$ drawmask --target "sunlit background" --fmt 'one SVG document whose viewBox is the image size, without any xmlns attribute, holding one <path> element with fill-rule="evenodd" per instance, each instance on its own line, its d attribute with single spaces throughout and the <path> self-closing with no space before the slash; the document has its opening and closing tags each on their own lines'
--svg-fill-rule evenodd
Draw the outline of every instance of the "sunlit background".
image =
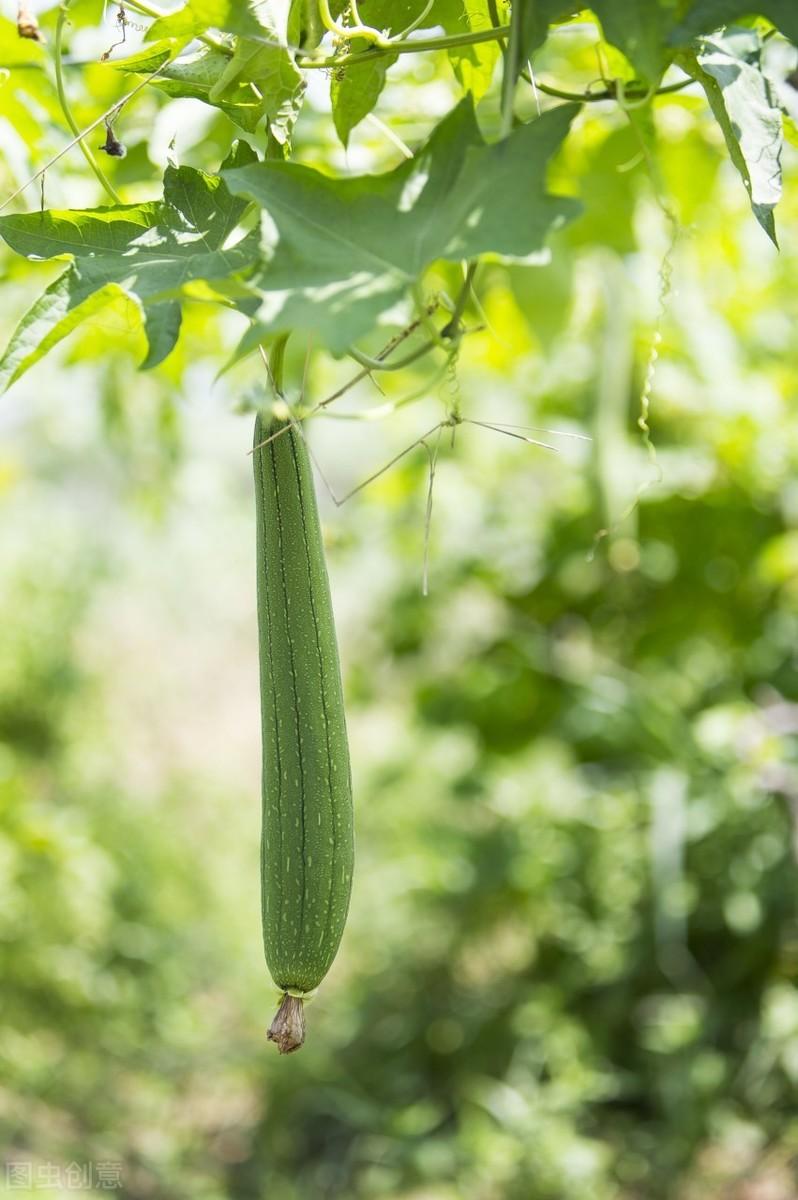
<svg viewBox="0 0 798 1200">
<path fill-rule="evenodd" d="M 7 1163 L 29 1169 L 33 1196 L 49 1171 L 65 1196 L 97 1190 L 99 1169 L 129 1197 L 204 1200 L 657 1200 L 792 1200 L 798 1192 L 798 934 L 795 861 L 798 802 L 798 361 L 798 167 L 788 145 L 778 255 L 756 223 L 702 99 L 688 91 L 630 118 L 604 103 L 581 115 L 550 182 L 582 198 L 585 214 L 554 238 L 549 267 L 482 266 L 458 369 L 423 394 L 428 368 L 390 378 L 382 397 L 367 380 L 311 426 L 348 701 L 357 819 L 357 866 L 350 921 L 339 958 L 309 1013 L 303 1052 L 282 1060 L 264 1038 L 275 998 L 263 964 L 259 910 L 259 729 L 249 405 L 264 372 L 255 359 L 214 382 L 242 327 L 197 303 L 176 354 L 153 376 L 135 373 L 144 344 L 134 311 L 121 305 L 93 320 L 0 401 L 0 1139 Z M 234 128 L 202 103 L 146 95 L 124 117 L 128 159 L 113 168 L 129 199 L 155 194 L 173 136 L 178 160 L 215 169 Z M 412 146 L 456 99 L 446 65 L 407 58 L 394 69 L 378 117 Z M 334 144 L 323 88 L 314 86 L 298 131 L 298 158 L 338 170 L 393 167 L 401 152 L 374 123 L 358 127 L 348 154 Z M 4 195 L 66 142 L 44 84 L 26 145 L 0 120 Z M 426 532 L 430 455 L 421 445 L 339 508 L 332 503 L 425 433 L 456 402 L 466 418 L 522 425 L 557 452 L 469 423 L 441 439 Z M 597 74 L 594 26 L 555 33 L 539 60 L 541 74 L 579 88 Z M 54 270 L 3 254 L 2 340 Z M 296 344 L 288 366 L 291 397 L 322 398 L 352 370 Z M 97 203 L 97 188 L 74 152 L 46 174 L 48 204 Z M 95 65 L 70 76 L 81 118 L 92 119 L 119 89 L 109 70 Z M 98 55 L 114 30 L 75 29 L 75 59 Z M 0 23 L 0 57 L 18 50 L 10 20 Z M 496 131 L 495 98 L 481 112 L 487 134 Z M 87 1187 L 69 1165 L 96 1172 Z M 22 1172 L 4 1181 L 28 1195 Z"/>
</svg>

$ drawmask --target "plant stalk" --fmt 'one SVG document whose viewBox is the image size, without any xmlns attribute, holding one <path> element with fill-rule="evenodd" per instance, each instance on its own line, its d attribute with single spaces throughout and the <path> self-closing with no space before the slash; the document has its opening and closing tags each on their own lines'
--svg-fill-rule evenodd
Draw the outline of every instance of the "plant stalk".
<svg viewBox="0 0 798 1200">
<path fill-rule="evenodd" d="M 56 27 L 54 55 L 57 94 L 65 118 L 70 129 L 75 136 L 82 152 L 90 168 L 114 204 L 123 204 L 122 199 L 104 173 L 95 158 L 91 150 L 85 143 L 79 127 L 72 113 L 66 94 L 63 73 L 63 36 L 70 0 L 65 0 L 59 11 Z"/>
</svg>

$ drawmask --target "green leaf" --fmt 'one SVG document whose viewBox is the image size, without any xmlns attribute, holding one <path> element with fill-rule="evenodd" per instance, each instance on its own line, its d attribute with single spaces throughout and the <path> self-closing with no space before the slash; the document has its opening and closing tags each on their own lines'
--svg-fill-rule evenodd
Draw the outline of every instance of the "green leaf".
<svg viewBox="0 0 798 1200">
<path fill-rule="evenodd" d="M 211 98 L 232 61 L 229 56 L 213 48 L 204 48 L 196 53 L 183 57 L 163 68 L 157 77 L 152 79 L 151 84 L 170 97 L 199 99 L 218 108 L 243 130 L 251 133 L 255 131 L 268 110 L 263 98 L 257 95 L 247 82 L 228 88 L 224 97 Z M 174 39 L 165 43 L 159 42 L 152 49 L 113 64 L 116 68 L 129 72 L 147 74 L 171 56 L 172 51 L 164 48 L 176 46 Z"/>
<path fill-rule="evenodd" d="M 143 307 L 144 330 L 148 345 L 148 352 L 140 368 L 146 370 L 153 368 L 162 362 L 174 348 L 178 339 L 182 322 L 182 306 L 178 301 L 170 300 L 154 303 L 146 303 Z"/>
<path fill-rule="evenodd" d="M 231 196 L 221 179 L 187 167 L 168 167 L 165 176 L 163 201 L 88 210 L 48 211 L 0 217 L 0 234 L 12 249 L 30 259 L 48 259 L 72 254 L 74 262 L 45 292 L 22 319 L 0 361 L 0 388 L 1 392 L 80 323 L 122 294 L 137 304 L 144 318 L 149 347 L 144 366 L 156 366 L 172 349 L 178 336 L 180 299 L 191 282 L 244 277 L 259 257 L 256 232 L 228 246 L 247 204 Z M 254 160 L 254 152 L 242 144 L 229 159 L 229 166 L 241 166 Z"/>
<path fill-rule="evenodd" d="M 261 98 L 261 105 L 272 135 L 281 145 L 286 145 L 298 115 L 305 88 L 304 78 L 288 48 L 288 28 L 291 8 L 288 0 L 271 0 L 270 4 L 259 8 L 261 27 L 258 37 L 238 36 L 234 53 L 221 77 L 210 93 L 211 102 L 216 103 L 233 95 L 243 87 Z"/>
<path fill-rule="evenodd" d="M 387 70 L 396 60 L 396 55 L 385 55 L 360 64 L 344 66 L 333 72 L 330 91 L 334 126 L 342 144 L 347 146 L 352 131 L 374 108 L 384 87 Z M 409 26 L 422 9 L 418 0 L 362 0 L 358 10 L 365 23 L 388 34 L 396 35 Z M 361 39 L 354 39 L 349 48 L 352 53 L 368 49 L 368 43 Z"/>
<path fill-rule="evenodd" d="M 135 53 L 124 58 L 109 60 L 107 64 L 108 68 L 128 73 L 148 74 L 161 69 L 161 76 L 153 80 L 153 84 L 157 84 L 161 77 L 170 78 L 170 71 L 177 63 L 164 67 L 169 59 L 176 58 L 183 44 L 182 39 L 166 38 L 145 46 Z M 228 56 L 220 53 L 220 58 L 226 62 Z"/>
<path fill-rule="evenodd" d="M 760 68 L 761 43 L 755 31 L 738 28 L 725 36 L 703 39 L 701 53 L 686 51 L 679 54 L 678 61 L 685 71 L 702 84 L 713 113 L 720 126 L 731 158 L 743 181 L 755 216 L 772 241 L 777 244 L 774 215 L 774 208 L 781 196 L 781 172 L 782 124 L 781 113 L 772 98 L 769 85 Z"/>
<path fill-rule="evenodd" d="M 153 22 L 145 36 L 145 40 L 152 41 L 170 38 L 180 39 L 184 42 L 213 28 L 225 32 L 241 35 L 258 35 L 263 27 L 255 14 L 257 5 L 251 0 L 190 0 L 183 8 Z"/>
<path fill-rule="evenodd" d="M 684 45 L 701 34 L 710 33 L 745 16 L 761 15 L 769 20 L 788 38 L 798 45 L 798 4 L 793 0 L 753 0 L 695 0 L 682 21 L 672 33 L 671 42 L 678 45 Z"/>
<path fill-rule="evenodd" d="M 574 257 L 566 252 L 559 253 L 555 251 L 549 264 L 528 267 L 512 265 L 504 268 L 508 285 L 517 303 L 519 312 L 531 335 L 549 351 L 567 327 L 568 316 L 573 304 L 575 292 Z"/>
<path fill-rule="evenodd" d="M 289 45 L 300 47 L 306 51 L 314 49 L 322 39 L 324 31 L 317 6 L 317 0 L 290 0 L 287 28 L 287 38 Z"/>
<path fill-rule="evenodd" d="M 258 38 L 238 36 L 232 55 L 210 47 L 162 67 L 180 48 L 181 40 L 173 37 L 162 40 L 130 57 L 111 64 L 116 68 L 130 73 L 147 74 L 161 68 L 151 83 L 170 96 L 197 98 L 220 109 L 245 131 L 254 132 L 264 117 L 274 138 L 283 146 L 287 143 L 300 109 L 305 87 L 304 79 L 287 47 L 287 23 L 285 27 L 260 25 Z"/>
<path fill-rule="evenodd" d="M 305 88 L 304 78 L 284 45 L 270 45 L 248 38 L 238 38 L 233 56 L 209 92 L 209 102 L 213 104 L 234 103 L 241 106 L 241 91 L 256 99 L 255 109 L 260 113 L 255 124 L 265 115 L 272 135 L 282 146 L 287 143 L 298 115 Z"/>
<path fill-rule="evenodd" d="M 270 161 L 222 172 L 232 192 L 252 198 L 263 208 L 263 251 L 266 264 L 255 281 L 263 296 L 255 335 L 299 329 L 310 330 L 336 353 L 372 327 L 378 317 L 403 297 L 409 284 L 435 259 L 456 261 L 489 252 L 530 262 L 542 253 L 548 231 L 575 215 L 579 206 L 574 200 L 547 194 L 545 186 L 546 164 L 560 145 L 577 110 L 573 105 L 558 107 L 531 124 L 520 126 L 505 140 L 488 146 L 479 133 L 472 100 L 466 98 L 437 126 L 427 144 L 411 159 L 385 175 L 332 179 L 305 166 Z"/>
<path fill-rule="evenodd" d="M 81 288 L 79 280 L 70 276 L 69 270 L 56 280 L 26 313 L 17 327 L 0 361 L 0 393 L 5 392 L 11 384 L 81 323 L 99 311 L 124 292 L 119 287 L 99 285 L 95 288 Z"/>
<path fill-rule="evenodd" d="M 362 64 L 355 64 L 333 72 L 330 90 L 333 122 L 340 141 L 346 148 L 352 130 L 374 109 L 384 86 L 388 69 L 396 60 L 397 55 L 385 55 Z M 352 49 L 366 49 L 366 43 L 358 39 Z"/>
<path fill-rule="evenodd" d="M 361 0 L 357 7 L 364 23 L 390 36 L 398 36 L 413 23 L 423 13 L 425 6 L 425 0 Z M 436 0 L 435 4 L 423 23 L 423 28 L 430 28 L 441 23 L 441 5 L 446 0 Z M 341 4 L 337 7 L 344 10 L 347 4 Z"/>
<path fill-rule="evenodd" d="M 491 84 L 496 64 L 501 56 L 501 48 L 498 41 L 490 41 L 450 49 L 449 56 L 455 75 L 465 92 L 471 92 L 477 101 L 487 92 Z M 491 17 L 489 0 L 441 0 L 435 7 L 436 22 L 441 24 L 448 35 L 466 34 L 491 28 L 494 23 Z M 497 0 L 496 5 L 501 24 L 508 20 L 508 5 L 505 0 Z"/>
<path fill-rule="evenodd" d="M 643 80 L 654 82 L 660 78 L 669 57 L 666 44 L 666 13 L 658 0 L 592 0 L 591 7 L 601 23 L 604 38 L 611 44 L 621 50 Z"/>
<path fill-rule="evenodd" d="M 592 138 L 572 142 L 573 154 L 560 165 L 584 198 L 584 211 L 563 236 L 569 246 L 600 246 L 622 255 L 634 253 L 638 249 L 635 216 L 641 181 L 647 178 L 645 161 L 640 153 L 641 141 L 646 144 L 653 135 L 641 122 L 648 110 L 635 113 L 635 126 L 628 121 L 615 128 L 603 128 L 604 137 L 594 133 Z"/>
<path fill-rule="evenodd" d="M 535 51 L 541 47 L 547 38 L 549 25 L 573 15 L 583 6 L 562 0 L 538 0 L 525 5 L 522 20 L 522 35 L 523 55 L 524 59 L 531 59 Z"/>
<path fill-rule="evenodd" d="M 19 38 L 15 24 L 0 16 L 0 110 L 3 118 L 17 134 L 19 145 L 14 154 L 9 153 L 10 147 L 4 144 L 4 165 L 7 169 L 15 160 L 29 167 L 52 124 L 66 127 L 54 85 L 47 74 L 48 54 L 44 46 L 31 40 Z"/>
</svg>

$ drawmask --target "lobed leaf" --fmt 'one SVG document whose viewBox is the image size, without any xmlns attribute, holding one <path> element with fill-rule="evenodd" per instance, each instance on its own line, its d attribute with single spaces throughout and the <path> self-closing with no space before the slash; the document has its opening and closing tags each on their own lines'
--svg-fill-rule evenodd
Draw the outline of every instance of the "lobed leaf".
<svg viewBox="0 0 798 1200">
<path fill-rule="evenodd" d="M 151 41 L 169 38 L 181 39 L 184 43 L 212 28 L 238 35 L 257 35 L 263 30 L 256 14 L 258 7 L 256 0 L 190 0 L 181 9 L 158 19 L 150 26 L 145 39 Z"/>
<path fill-rule="evenodd" d="M 266 44 L 249 38 L 239 37 L 234 51 L 208 93 L 208 102 L 221 107 L 226 106 L 234 112 L 250 108 L 255 123 L 245 127 L 253 130 L 264 116 L 272 134 L 282 146 L 288 142 L 299 112 L 305 88 L 304 77 L 284 46 Z"/>
<path fill-rule="evenodd" d="M 476 101 L 483 97 L 490 87 L 497 62 L 501 56 L 501 46 L 497 40 L 454 48 L 449 51 L 449 56 L 454 72 L 464 91 L 471 92 Z M 465 34 L 490 29 L 494 25 L 489 0 L 442 0 L 436 7 L 436 17 L 447 34 Z M 501 23 L 509 21 L 509 6 L 506 0 L 496 0 L 496 11 Z"/>
<path fill-rule="evenodd" d="M 550 111 L 532 124 L 520 126 L 505 140 L 487 145 L 480 135 L 471 98 L 465 99 L 437 126 L 428 142 L 412 159 L 384 175 L 334 179 L 303 165 L 271 161 L 225 170 L 222 174 L 232 193 L 253 199 L 263 209 L 262 248 L 264 265 L 253 281 L 263 297 L 251 341 L 266 334 L 305 328 L 338 353 L 373 326 L 378 317 L 403 297 L 409 284 L 435 259 L 456 261 L 491 252 L 513 260 L 532 261 L 543 252 L 547 234 L 579 211 L 576 200 L 546 193 L 545 166 L 565 137 L 577 109 L 569 104 Z"/>
<path fill-rule="evenodd" d="M 684 44 L 705 33 L 711 33 L 723 26 L 731 24 L 743 17 L 761 15 L 769 20 L 788 38 L 798 45 L 798 4 L 793 0 L 695 0 L 683 19 L 672 34 L 671 41 L 675 44 Z"/>
<path fill-rule="evenodd" d="M 9 386 L 80 323 L 121 294 L 133 301 L 141 310 L 149 349 L 143 366 L 155 366 L 174 348 L 180 328 L 181 299 L 192 282 L 243 278 L 256 262 L 259 254 L 257 234 L 249 234 L 232 246 L 228 244 L 246 208 L 246 202 L 232 196 L 220 178 L 188 167 L 169 167 L 165 174 L 163 201 L 94 209 L 16 214 L 0 218 L 0 236 L 20 255 L 39 260 L 71 255 L 74 260 L 23 317 L 0 360 L 0 392 Z M 244 165 L 256 156 L 243 143 L 230 158 L 230 165 Z"/>
<path fill-rule="evenodd" d="M 22 177 L 31 173 L 33 161 L 51 126 L 66 127 L 54 84 L 47 71 L 48 59 L 47 49 L 40 43 L 19 37 L 15 23 L 0 16 L 0 110 L 4 124 L 16 133 L 16 154 L 12 155 L 8 143 L 3 146 L 5 165 L 10 167 L 15 158 L 26 165 L 19 170 Z"/>
<path fill-rule="evenodd" d="M 396 61 L 396 55 L 385 55 L 364 63 L 351 65 L 333 73 L 330 89 L 333 122 L 340 141 L 346 147 L 353 129 L 374 110 L 385 83 L 388 68 Z M 353 46 L 353 50 L 366 48 L 366 42 L 358 41 Z"/>
<path fill-rule="evenodd" d="M 170 63 L 187 39 L 177 33 L 161 39 L 134 55 L 112 64 L 118 69 L 139 74 L 159 71 L 152 84 L 170 96 L 199 99 L 220 109 L 243 130 L 253 133 L 264 119 L 275 139 L 283 145 L 288 142 L 300 109 L 305 87 L 304 78 L 288 48 L 288 12 L 287 7 L 280 22 L 272 21 L 267 11 L 262 10 L 263 22 L 258 24 L 256 36 L 239 35 L 231 52 L 207 46 L 192 54 Z"/>
<path fill-rule="evenodd" d="M 666 33 L 669 17 L 659 0 L 591 0 L 591 7 L 600 21 L 605 39 L 611 44 L 621 50 L 643 80 L 655 83 L 662 74 L 669 57 L 666 53 Z"/>
<path fill-rule="evenodd" d="M 387 71 L 396 60 L 396 55 L 385 55 L 360 64 L 345 65 L 332 73 L 330 91 L 334 126 L 342 145 L 347 146 L 351 132 L 375 107 L 385 83 Z M 409 26 L 422 9 L 418 0 L 365 0 L 358 6 L 363 22 L 385 34 L 396 35 Z M 350 47 L 352 53 L 368 49 L 368 43 L 362 39 L 354 39 Z"/>
<path fill-rule="evenodd" d="M 245 83 L 228 88 L 225 95 L 212 98 L 231 61 L 228 56 L 212 48 L 207 48 L 181 59 L 165 68 L 151 83 L 169 97 L 198 99 L 219 109 L 244 131 L 254 133 L 267 111 L 262 99 Z"/>
<path fill-rule="evenodd" d="M 702 85 L 713 113 L 720 126 L 731 158 L 743 181 L 755 216 L 772 241 L 777 245 L 774 210 L 781 196 L 782 117 L 760 65 L 761 43 L 755 31 L 738 28 L 723 36 L 702 39 L 700 52 L 684 52 L 679 55 L 679 64 Z"/>
<path fill-rule="evenodd" d="M 549 25 L 573 15 L 582 7 L 566 0 L 537 0 L 537 2 L 525 5 L 522 17 L 522 38 L 524 58 L 529 59 L 544 43 L 548 34 Z"/>
</svg>

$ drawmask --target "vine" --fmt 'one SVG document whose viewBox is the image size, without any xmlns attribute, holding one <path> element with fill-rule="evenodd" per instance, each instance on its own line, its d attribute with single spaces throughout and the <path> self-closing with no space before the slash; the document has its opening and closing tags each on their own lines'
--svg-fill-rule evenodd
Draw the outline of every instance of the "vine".
<svg viewBox="0 0 798 1200">
<path fill-rule="evenodd" d="M 121 198 L 100 167 L 92 152 L 85 142 L 85 135 L 80 129 L 72 113 L 66 93 L 63 74 L 63 35 L 71 0 L 65 0 L 59 10 L 56 26 L 54 57 L 56 84 L 59 101 L 68 126 L 74 135 L 88 165 L 104 190 L 115 204 L 122 204 Z"/>
<path fill-rule="evenodd" d="M 90 209 L 62 218 L 43 209 L 34 227 L 22 214 L 0 218 L 0 233 L 15 250 L 35 258 L 74 252 L 74 229 L 81 228 L 77 257 L 88 255 L 90 271 L 69 270 L 22 321 L 0 363 L 0 383 L 7 386 L 117 288 L 139 305 L 150 345 L 145 365 L 154 366 L 174 349 L 184 303 L 198 294 L 240 312 L 251 322 L 235 361 L 288 330 L 313 335 L 319 351 L 348 355 L 360 368 L 355 380 L 414 369 L 437 350 L 450 362 L 464 333 L 463 318 L 474 291 L 476 266 L 486 256 L 527 260 L 543 253 L 551 231 L 578 216 L 578 204 L 545 188 L 547 169 L 583 107 L 607 102 L 629 116 L 687 88 L 703 88 L 761 225 L 775 241 L 773 210 L 778 197 L 781 117 L 758 59 L 763 40 L 777 35 L 773 28 L 728 41 L 699 21 L 653 25 L 646 41 L 609 18 L 609 5 L 596 0 L 595 16 L 630 64 L 628 74 L 577 90 L 542 77 L 532 64 L 550 32 L 537 7 L 487 0 L 459 13 L 437 0 L 422 0 L 400 21 L 388 0 L 369 0 L 368 22 L 358 0 L 334 9 L 329 0 L 280 5 L 229 5 L 220 27 L 207 27 L 192 0 L 172 14 L 145 0 L 119 0 L 114 9 L 120 36 L 100 57 L 107 69 L 141 76 L 134 86 L 82 129 L 74 116 L 65 81 L 64 41 L 76 0 L 64 0 L 57 10 L 52 58 L 55 92 L 71 138 L 0 204 L 3 211 L 76 146 L 119 216 L 103 220 L 103 235 Z M 165 212 L 125 206 L 112 162 L 126 153 L 114 124 L 121 110 L 147 87 L 165 88 L 168 96 L 200 97 L 223 111 L 242 131 L 242 145 L 215 176 L 174 168 L 188 207 L 168 207 L 180 189 L 164 186 Z M 308 71 L 331 70 L 334 126 L 345 145 L 358 123 L 368 117 L 405 160 L 380 181 L 336 179 L 290 163 L 291 137 L 302 106 Z M 391 65 L 402 55 L 449 56 L 466 98 L 434 127 L 421 157 L 374 112 Z M 367 352 L 363 339 L 409 298 L 416 311 L 405 327 L 424 335 L 405 355 Z M 421 283 L 434 264 L 467 262 L 465 282 L 442 327 L 432 319 L 444 296 L 430 306 Z M 485 141 L 476 118 L 474 99 L 490 91 L 500 57 L 498 141 Z M 520 80 L 554 103 L 529 124 L 517 119 L 515 102 Z M 263 232 L 252 229 L 229 251 L 230 221 L 263 211 Z M 648 416 L 657 345 L 645 371 L 640 433 L 650 440 Z M 212 231 L 202 225 L 211 190 L 229 216 Z M 104 127 L 108 170 L 102 169 L 86 138 Z M 127 59 L 114 57 L 133 29 L 144 34 L 143 47 Z M 27 8 L 19 4 L 17 27 L 22 38 L 40 40 Z M 247 138 L 266 133 L 269 155 L 265 162 L 247 148 Z M 129 245 L 131 220 L 150 232 L 148 243 Z M 133 25 L 129 12 L 148 19 L 150 26 Z M 512 201 L 516 194 L 529 197 L 523 210 Z M 158 245 L 166 257 L 154 258 L 149 247 Z M 353 220 L 351 198 L 356 191 L 358 217 Z M 326 205 L 321 226 L 314 214 Z M 323 297 L 335 294 L 335 309 Z"/>
</svg>

